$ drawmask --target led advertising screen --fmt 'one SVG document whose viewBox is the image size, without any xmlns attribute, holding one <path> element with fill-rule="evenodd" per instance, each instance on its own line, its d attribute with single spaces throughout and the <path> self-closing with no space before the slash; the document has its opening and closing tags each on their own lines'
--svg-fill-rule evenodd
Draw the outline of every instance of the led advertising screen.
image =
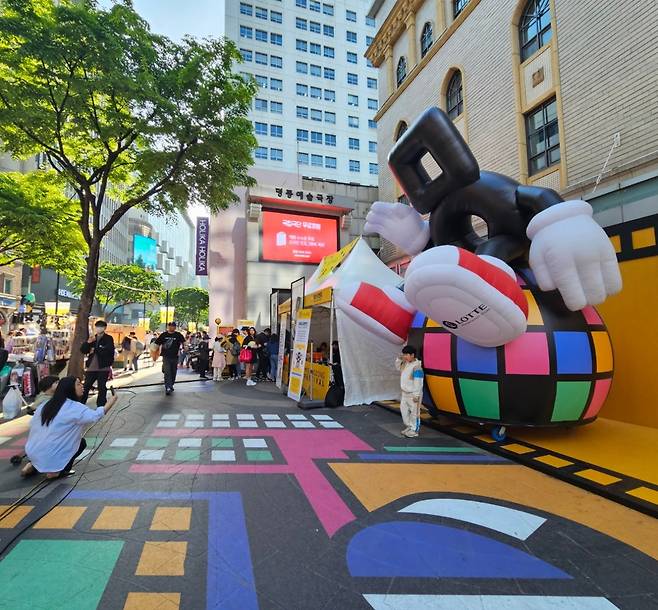
<svg viewBox="0 0 658 610">
<path fill-rule="evenodd" d="M 266 261 L 289 262 L 307 264 L 319 264 L 323 257 L 337 251 L 339 247 L 338 240 L 338 219 L 330 217 L 312 216 L 294 213 L 267 210 L 262 212 L 262 260 Z"/>
<path fill-rule="evenodd" d="M 157 243 L 154 239 L 137 234 L 134 235 L 133 250 L 133 260 L 136 265 L 148 269 L 155 270 L 157 265 Z"/>
</svg>

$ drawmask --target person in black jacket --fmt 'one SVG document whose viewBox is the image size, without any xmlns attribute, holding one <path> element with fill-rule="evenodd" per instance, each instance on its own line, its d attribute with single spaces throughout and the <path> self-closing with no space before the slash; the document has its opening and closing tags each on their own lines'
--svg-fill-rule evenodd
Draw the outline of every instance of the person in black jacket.
<svg viewBox="0 0 658 610">
<path fill-rule="evenodd" d="M 95 324 L 95 335 L 81 346 L 81 353 L 90 355 L 86 363 L 86 371 L 81 402 L 85 405 L 91 388 L 96 381 L 98 388 L 97 406 L 104 406 L 107 401 L 107 382 L 115 356 L 115 347 L 113 337 L 106 333 L 107 323 L 99 319 Z"/>
</svg>

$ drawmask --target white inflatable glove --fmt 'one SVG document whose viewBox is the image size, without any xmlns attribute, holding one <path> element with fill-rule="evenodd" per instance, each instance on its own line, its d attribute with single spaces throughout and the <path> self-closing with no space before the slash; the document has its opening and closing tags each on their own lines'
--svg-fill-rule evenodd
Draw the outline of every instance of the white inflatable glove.
<svg viewBox="0 0 658 610">
<path fill-rule="evenodd" d="M 411 206 L 399 203 L 391 203 L 375 201 L 367 215 L 363 233 L 376 233 L 400 248 L 409 255 L 413 256 L 423 251 L 430 238 L 429 222 L 423 220 L 421 215 Z"/>
<path fill-rule="evenodd" d="M 527 228 L 527 235 L 531 242 L 529 263 L 540 288 L 545 291 L 558 289 L 568 309 L 578 311 L 589 305 L 595 305 L 621 290 L 622 282 L 619 267 L 614 249 L 607 235 L 592 217 L 593 211 L 591 205 L 581 200 L 571 200 L 554 205 L 533 217 Z"/>
</svg>

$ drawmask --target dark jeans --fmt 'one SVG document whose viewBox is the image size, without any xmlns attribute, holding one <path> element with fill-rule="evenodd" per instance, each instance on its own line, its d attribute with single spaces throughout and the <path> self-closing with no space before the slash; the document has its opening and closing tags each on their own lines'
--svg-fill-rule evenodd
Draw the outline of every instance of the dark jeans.
<svg viewBox="0 0 658 610">
<path fill-rule="evenodd" d="M 84 451 L 87 446 L 86 442 L 84 438 L 82 438 L 79 447 L 77 451 L 68 463 L 61 472 L 64 474 L 68 473 L 71 469 L 76 458 Z"/>
<path fill-rule="evenodd" d="M 87 371 L 85 374 L 85 379 L 83 389 L 83 395 L 81 401 L 85 405 L 88 398 L 89 392 L 94 383 L 97 382 L 98 391 L 97 402 L 97 406 L 104 406 L 107 401 L 107 386 L 106 386 L 109 374 L 109 371 Z"/>
<path fill-rule="evenodd" d="M 269 359 L 269 355 L 264 349 L 259 349 L 257 356 L 257 364 L 256 377 L 263 379 L 267 378 L 269 372 L 270 366 Z"/>
<path fill-rule="evenodd" d="M 239 375 L 236 364 L 230 364 L 228 365 L 229 371 L 229 377 L 231 378 L 236 377 L 240 376 Z"/>
<path fill-rule="evenodd" d="M 200 375 L 201 376 L 205 376 L 206 372 L 208 371 L 209 365 L 209 359 L 207 359 L 200 357 L 198 363 L 198 371 Z"/>
<path fill-rule="evenodd" d="M 164 381 L 165 389 L 169 389 L 173 388 L 176 378 L 177 373 L 178 357 L 173 358 L 163 358 L 162 370 L 164 375 Z"/>
</svg>

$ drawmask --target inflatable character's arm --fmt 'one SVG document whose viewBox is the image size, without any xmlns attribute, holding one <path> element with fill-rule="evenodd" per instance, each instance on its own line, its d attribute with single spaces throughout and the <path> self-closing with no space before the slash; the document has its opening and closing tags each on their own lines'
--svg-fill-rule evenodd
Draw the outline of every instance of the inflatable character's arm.
<svg viewBox="0 0 658 610">
<path fill-rule="evenodd" d="M 413 256 L 424 250 L 430 240 L 429 222 L 423 220 L 422 216 L 412 207 L 399 203 L 389 203 L 378 201 L 372 205 L 367 215 L 364 229 L 364 233 L 377 233 L 400 248 L 409 255 Z"/>
</svg>

